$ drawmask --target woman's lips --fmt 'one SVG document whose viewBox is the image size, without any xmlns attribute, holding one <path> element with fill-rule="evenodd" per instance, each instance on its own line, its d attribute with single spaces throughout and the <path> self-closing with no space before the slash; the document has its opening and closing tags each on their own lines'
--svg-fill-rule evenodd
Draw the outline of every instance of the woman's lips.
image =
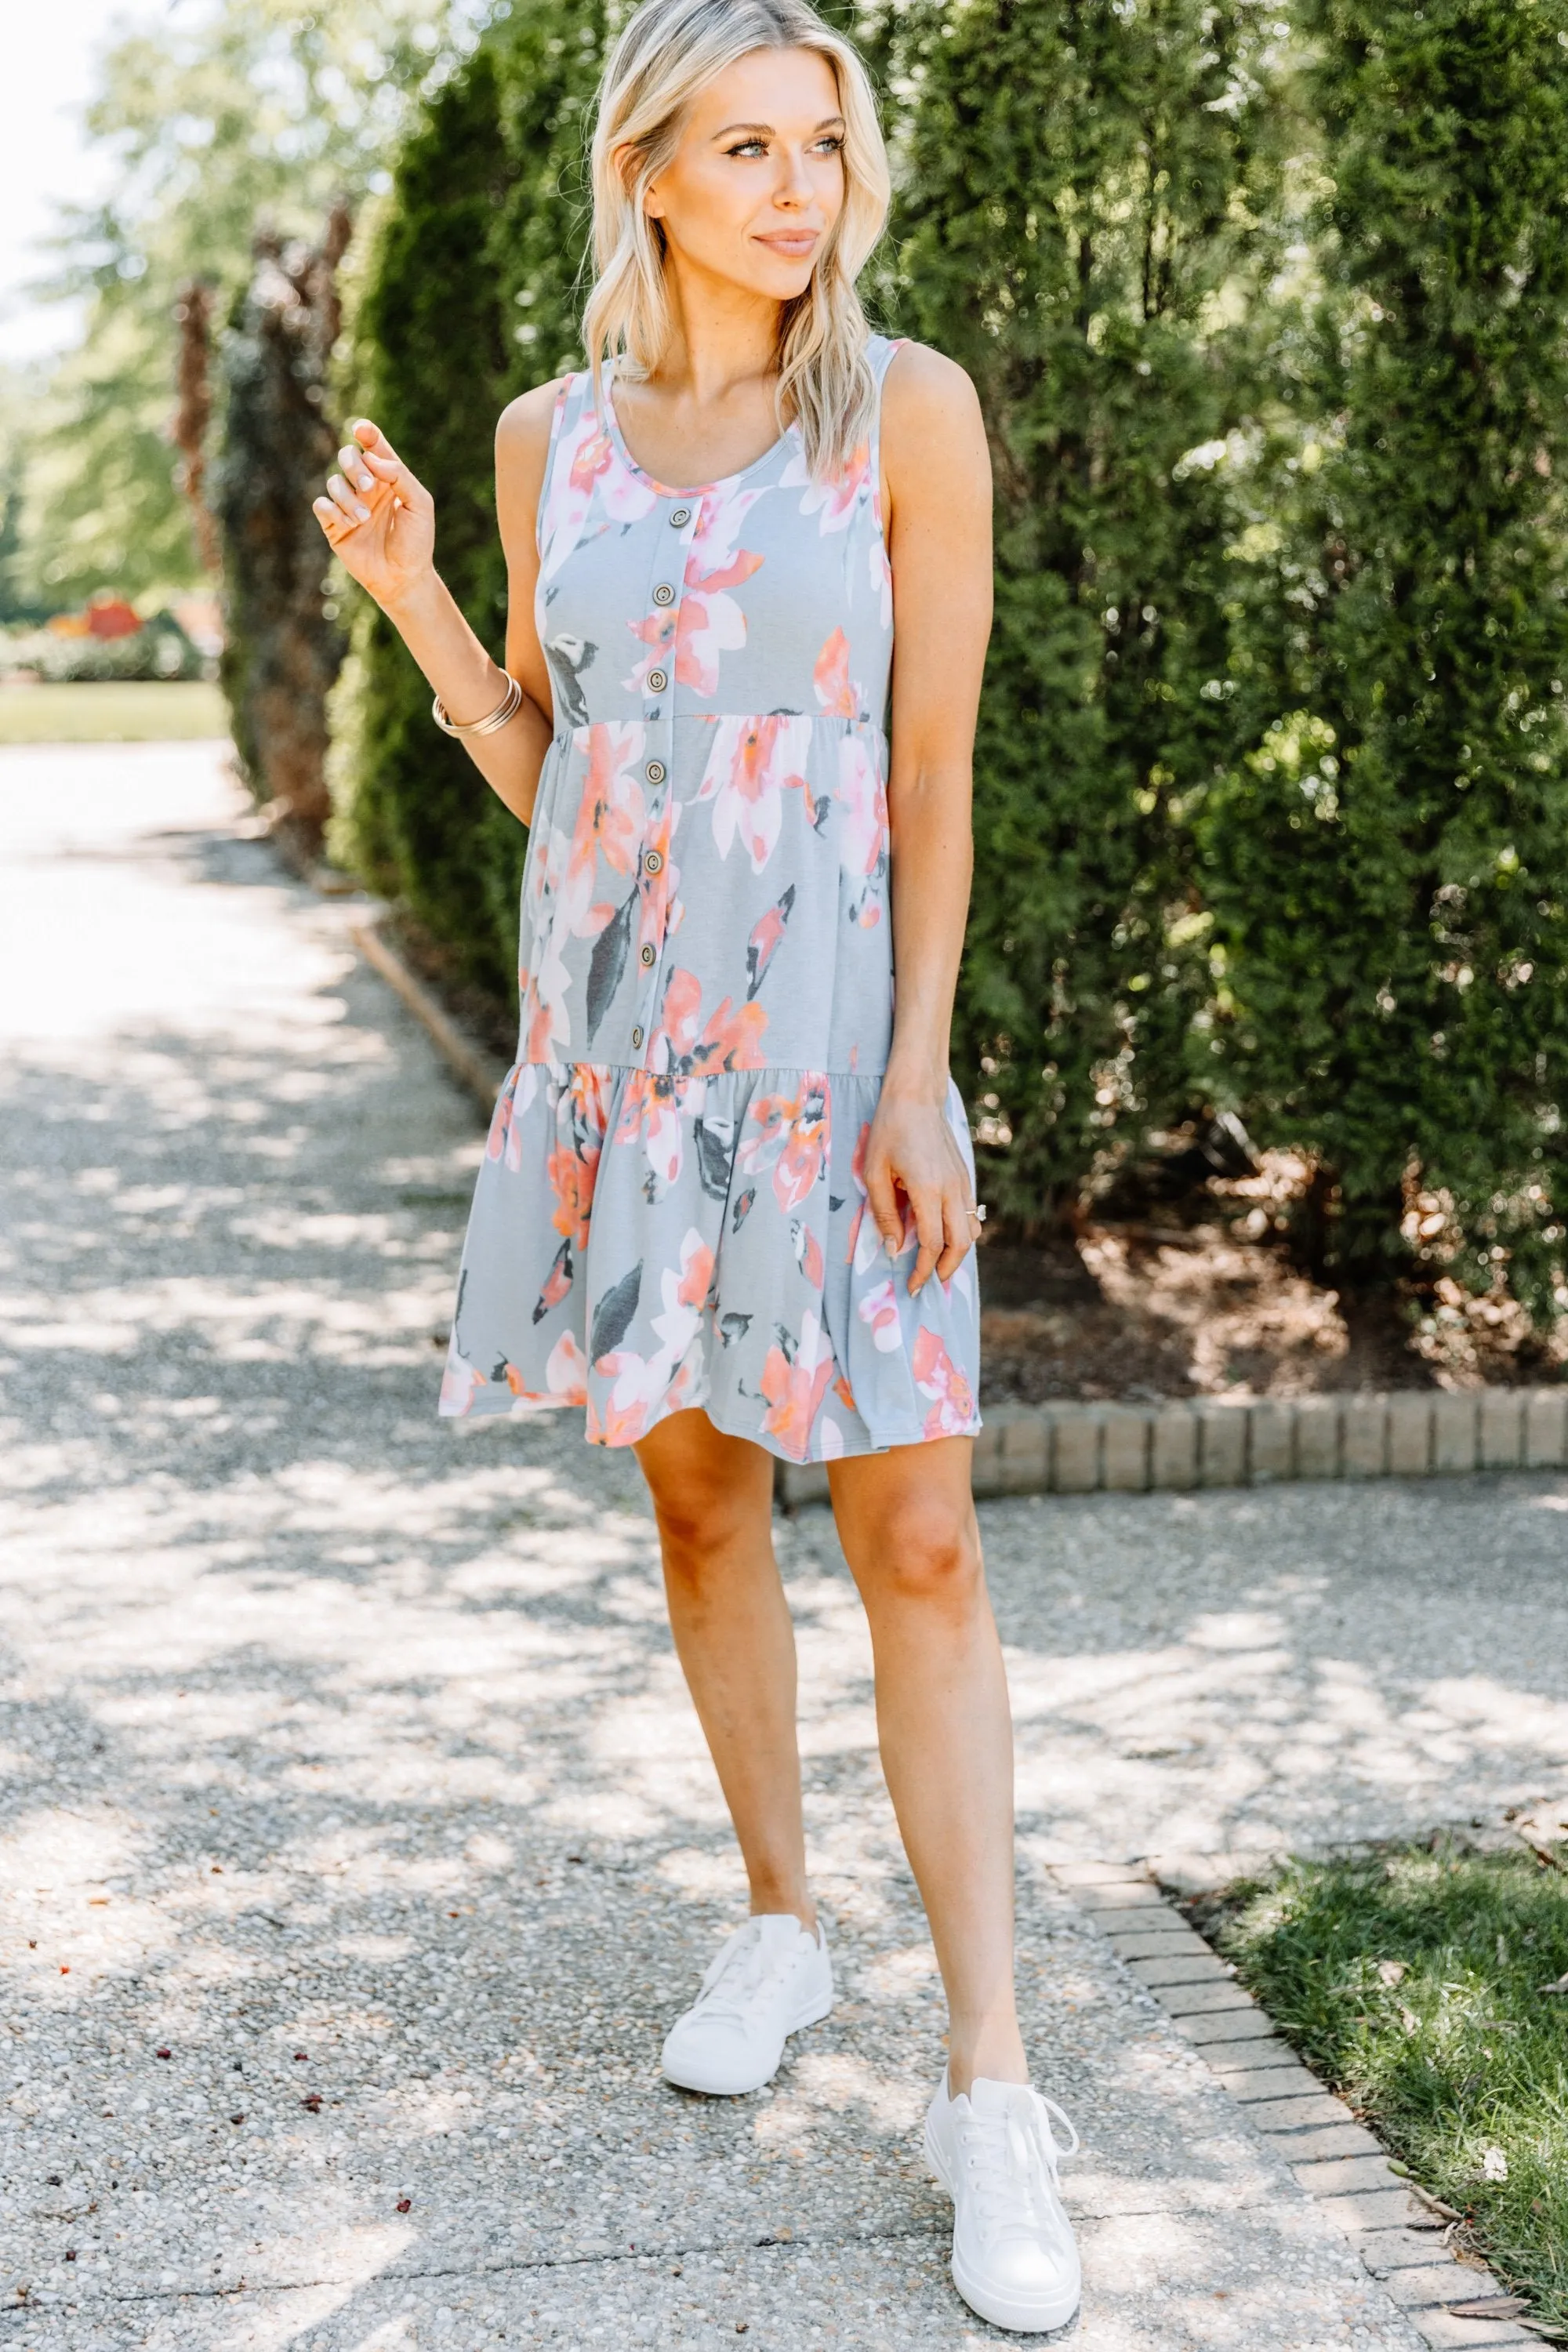
<svg viewBox="0 0 1568 2352">
<path fill-rule="evenodd" d="M 758 240 L 778 253 L 789 257 L 797 257 L 811 252 L 819 240 L 820 233 L 813 231 L 783 232 L 762 236 Z"/>
</svg>

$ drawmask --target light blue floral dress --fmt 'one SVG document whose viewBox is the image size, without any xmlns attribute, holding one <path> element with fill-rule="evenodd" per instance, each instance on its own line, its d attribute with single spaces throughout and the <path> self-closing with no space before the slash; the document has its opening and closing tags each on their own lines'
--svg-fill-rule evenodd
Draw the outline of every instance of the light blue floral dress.
<svg viewBox="0 0 1568 2352">
<path fill-rule="evenodd" d="M 886 740 L 894 622 L 874 432 L 834 481 L 811 479 L 794 428 L 744 472 L 694 491 L 663 488 L 630 457 L 607 394 L 602 415 L 584 373 L 567 378 L 557 398 L 539 522 L 538 632 L 551 667 L 556 731 L 541 776 L 522 888 L 520 1055 L 498 1099 L 468 1231 L 441 1408 L 446 1414 L 523 1414 L 543 1405 L 584 1405 L 590 1440 L 630 1444 L 674 1411 L 701 1406 L 717 1426 L 796 1462 L 862 1453 L 977 1429 L 978 1303 L 973 1252 L 950 1281 L 908 1295 L 914 1234 L 890 1257 L 866 1203 L 864 1156 L 893 1025 Z M 951 1127 L 972 1170 L 967 1119 L 950 1083 Z M 879 389 L 895 345 L 876 338 L 869 353 Z"/>
</svg>

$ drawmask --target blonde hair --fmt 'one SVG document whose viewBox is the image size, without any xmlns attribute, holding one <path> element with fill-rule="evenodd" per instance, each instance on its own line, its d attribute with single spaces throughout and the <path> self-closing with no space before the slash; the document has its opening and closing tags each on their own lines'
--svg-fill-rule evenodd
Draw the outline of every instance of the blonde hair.
<svg viewBox="0 0 1568 2352">
<path fill-rule="evenodd" d="M 658 364 L 671 334 L 662 234 L 643 210 L 646 192 L 676 152 L 690 101 L 720 72 L 758 48 L 803 48 L 824 57 L 834 74 L 844 121 L 845 200 L 804 292 L 784 306 L 780 322 L 776 401 L 780 425 L 798 425 L 809 472 L 816 478 L 838 471 L 869 434 L 877 391 L 865 352 L 869 332 L 855 283 L 881 235 L 890 197 L 888 163 L 869 79 L 856 50 L 804 0 L 642 0 L 616 40 L 601 80 L 591 152 L 595 278 L 584 310 L 584 337 L 601 404 L 606 361 L 644 376 Z"/>
</svg>

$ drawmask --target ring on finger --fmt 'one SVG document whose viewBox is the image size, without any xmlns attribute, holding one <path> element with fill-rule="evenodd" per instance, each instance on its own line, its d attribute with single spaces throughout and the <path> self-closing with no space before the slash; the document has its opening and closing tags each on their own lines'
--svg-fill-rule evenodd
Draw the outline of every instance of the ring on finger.
<svg viewBox="0 0 1568 2352">
<path fill-rule="evenodd" d="M 986 1207 L 983 1204 L 978 1204 L 970 1208 L 967 1213 L 972 1224 L 977 1227 L 983 1226 L 985 1222 L 987 1213 Z"/>
</svg>

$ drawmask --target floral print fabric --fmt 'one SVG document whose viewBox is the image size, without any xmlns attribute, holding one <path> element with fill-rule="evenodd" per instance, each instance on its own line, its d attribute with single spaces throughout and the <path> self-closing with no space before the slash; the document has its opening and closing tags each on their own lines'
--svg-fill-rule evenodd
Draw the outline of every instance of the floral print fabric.
<svg viewBox="0 0 1568 2352">
<path fill-rule="evenodd" d="M 820 1460 L 977 1429 L 978 1305 L 973 1254 L 952 1280 L 908 1296 L 914 1235 L 891 1257 L 865 1204 L 864 1154 L 892 1029 L 886 727 L 893 623 L 874 435 L 831 485 L 810 480 L 793 430 L 745 473 L 698 490 L 672 491 L 645 475 L 625 446 L 608 393 L 601 414 L 588 376 L 571 376 L 559 394 L 539 520 L 538 626 L 554 688 L 556 733 L 541 778 L 522 887 L 520 1055 L 497 1103 L 467 1238 L 441 1410 L 447 1414 L 524 1413 L 546 1405 L 583 1405 L 590 1440 L 625 1445 L 688 1406 L 789 1460 Z M 968 1124 L 952 1088 L 948 1116 L 967 1160 Z M 877 339 L 871 351 L 879 383 L 894 347 Z"/>
</svg>

